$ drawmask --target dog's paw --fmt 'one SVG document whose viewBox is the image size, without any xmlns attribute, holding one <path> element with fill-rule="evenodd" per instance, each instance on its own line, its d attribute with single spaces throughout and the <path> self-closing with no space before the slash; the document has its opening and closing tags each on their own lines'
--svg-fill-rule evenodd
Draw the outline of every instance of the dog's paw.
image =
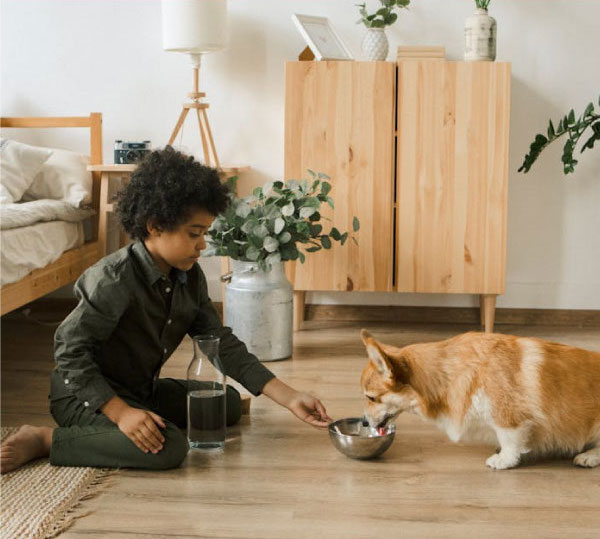
<svg viewBox="0 0 600 539">
<path fill-rule="evenodd" d="M 505 453 L 500 452 L 492 455 L 486 461 L 486 465 L 491 468 L 500 470 L 503 469 L 507 469 L 515 467 L 518 463 L 519 459 Z"/>
<path fill-rule="evenodd" d="M 596 450 L 591 450 L 586 452 L 578 454 L 574 458 L 573 463 L 578 466 L 592 468 L 600 465 L 600 451 Z"/>
</svg>

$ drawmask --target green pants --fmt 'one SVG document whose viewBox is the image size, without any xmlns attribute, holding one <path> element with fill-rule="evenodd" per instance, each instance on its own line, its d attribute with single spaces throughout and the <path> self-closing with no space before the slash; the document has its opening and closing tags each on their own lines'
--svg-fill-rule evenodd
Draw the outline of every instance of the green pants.
<svg viewBox="0 0 600 539">
<path fill-rule="evenodd" d="M 74 396 L 55 398 L 50 397 L 50 411 L 59 427 L 54 430 L 50 455 L 50 463 L 59 466 L 84 466 L 118 468 L 122 467 L 152 469 L 168 469 L 178 467 L 186 457 L 189 447 L 187 436 L 180 430 L 187 427 L 187 381 L 166 378 L 157 380 L 155 406 L 149 406 L 126 399 L 129 405 L 155 412 L 163 418 L 167 428 L 161 430 L 164 437 L 163 449 L 156 454 L 143 452 L 102 412 L 89 410 Z M 239 393 L 235 388 L 227 385 L 226 398 L 227 425 L 230 426 L 238 422 L 241 416 L 241 401 Z"/>
</svg>

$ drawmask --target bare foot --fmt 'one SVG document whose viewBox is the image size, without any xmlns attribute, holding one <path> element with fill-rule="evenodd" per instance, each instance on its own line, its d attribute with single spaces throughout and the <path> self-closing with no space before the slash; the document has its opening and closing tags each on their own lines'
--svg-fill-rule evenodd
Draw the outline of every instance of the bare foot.
<svg viewBox="0 0 600 539">
<path fill-rule="evenodd" d="M 53 428 L 49 427 L 39 427 L 24 425 L 16 432 L 8 437 L 2 444 L 0 450 L 0 473 L 4 474 L 14 470 L 31 460 L 49 455 L 53 432 Z"/>
</svg>

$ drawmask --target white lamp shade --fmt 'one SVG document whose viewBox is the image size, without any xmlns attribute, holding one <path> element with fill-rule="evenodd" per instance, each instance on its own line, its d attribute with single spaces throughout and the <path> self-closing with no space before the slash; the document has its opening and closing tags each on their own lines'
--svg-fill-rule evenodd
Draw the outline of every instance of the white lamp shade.
<svg viewBox="0 0 600 539">
<path fill-rule="evenodd" d="M 162 0 L 163 48 L 168 51 L 183 52 L 197 54 L 224 49 L 227 45 L 228 38 L 227 17 L 227 0 Z"/>
</svg>

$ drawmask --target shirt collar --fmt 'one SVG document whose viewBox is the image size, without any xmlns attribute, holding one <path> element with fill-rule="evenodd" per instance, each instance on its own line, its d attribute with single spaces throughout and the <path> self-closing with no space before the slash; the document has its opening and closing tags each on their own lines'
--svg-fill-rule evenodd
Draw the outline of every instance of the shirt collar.
<svg viewBox="0 0 600 539">
<path fill-rule="evenodd" d="M 163 275 L 156 265 L 144 242 L 138 240 L 133 245 L 133 252 L 142 267 L 142 270 L 149 284 L 152 285 L 162 277 Z M 187 273 L 176 268 L 171 269 L 174 278 L 178 280 L 182 284 L 187 284 Z"/>
<path fill-rule="evenodd" d="M 162 277 L 162 273 L 158 268 L 147 249 L 143 241 L 138 240 L 133 245 L 132 250 L 136 258 L 140 264 L 145 277 L 150 285 L 152 285 Z"/>
<path fill-rule="evenodd" d="M 135 256 L 142 268 L 143 273 L 150 285 L 154 285 L 163 275 L 156 265 L 152 257 L 143 242 L 139 240 L 134 243 L 132 249 Z M 182 284 L 186 284 L 187 280 L 187 273 L 176 268 L 172 268 L 173 276 Z"/>
</svg>

